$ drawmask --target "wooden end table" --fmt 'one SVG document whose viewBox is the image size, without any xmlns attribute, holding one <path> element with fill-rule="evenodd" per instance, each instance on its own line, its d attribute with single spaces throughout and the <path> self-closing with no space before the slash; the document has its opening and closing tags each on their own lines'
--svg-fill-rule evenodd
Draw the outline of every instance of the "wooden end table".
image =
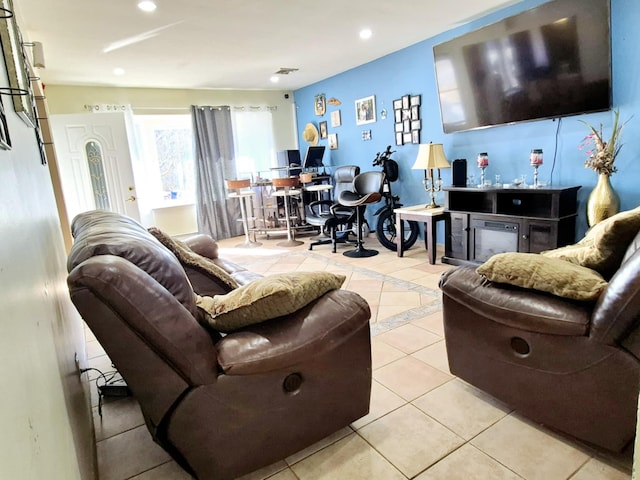
<svg viewBox="0 0 640 480">
<path fill-rule="evenodd" d="M 448 221 L 449 217 L 449 213 L 444 210 L 444 207 L 433 208 L 429 209 L 423 204 L 414 206 L 400 208 L 394 210 L 396 217 L 396 233 L 397 253 L 398 257 L 403 257 L 403 247 L 402 242 L 398 240 L 404 238 L 404 226 L 402 220 L 424 222 L 425 243 L 425 247 L 428 252 L 430 264 L 435 264 L 436 256 L 436 225 L 438 221 Z"/>
</svg>

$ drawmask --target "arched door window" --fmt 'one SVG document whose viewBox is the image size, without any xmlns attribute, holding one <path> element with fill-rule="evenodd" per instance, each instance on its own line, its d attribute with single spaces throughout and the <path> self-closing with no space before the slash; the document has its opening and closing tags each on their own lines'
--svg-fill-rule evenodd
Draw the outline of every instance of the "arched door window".
<svg viewBox="0 0 640 480">
<path fill-rule="evenodd" d="M 101 144 L 93 139 L 85 144 L 85 152 L 90 175 L 93 194 L 96 208 L 98 209 L 111 210 L 104 168 L 104 164 Z"/>
</svg>

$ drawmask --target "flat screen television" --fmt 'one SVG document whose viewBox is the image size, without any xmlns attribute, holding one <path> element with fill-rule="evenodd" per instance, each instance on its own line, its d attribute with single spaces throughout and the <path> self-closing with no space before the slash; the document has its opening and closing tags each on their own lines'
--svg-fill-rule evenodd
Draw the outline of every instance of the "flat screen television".
<svg viewBox="0 0 640 480">
<path fill-rule="evenodd" d="M 318 169 L 319 167 L 323 167 L 323 162 L 322 162 L 325 150 L 325 146 L 309 146 L 306 153 L 303 166 L 306 169 Z"/>
<path fill-rule="evenodd" d="M 438 45 L 433 47 L 440 108 L 444 132 L 448 133 L 516 122 L 559 117 L 611 109 L 610 0 L 555 0 Z"/>
</svg>

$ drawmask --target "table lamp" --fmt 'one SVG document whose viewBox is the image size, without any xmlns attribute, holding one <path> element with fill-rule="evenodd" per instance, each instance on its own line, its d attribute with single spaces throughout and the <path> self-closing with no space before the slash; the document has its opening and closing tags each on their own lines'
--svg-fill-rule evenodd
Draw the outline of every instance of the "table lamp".
<svg viewBox="0 0 640 480">
<path fill-rule="evenodd" d="M 436 144 L 430 143 L 428 144 L 420 144 L 416 160 L 411 169 L 420 169 L 424 170 L 424 178 L 423 183 L 426 191 L 430 192 L 431 203 L 425 206 L 427 209 L 440 207 L 435 203 L 435 193 L 441 191 L 442 183 L 440 176 L 440 168 L 450 168 L 450 164 L 446 158 L 442 144 Z M 434 169 L 438 169 L 437 180 L 434 178 Z"/>
</svg>

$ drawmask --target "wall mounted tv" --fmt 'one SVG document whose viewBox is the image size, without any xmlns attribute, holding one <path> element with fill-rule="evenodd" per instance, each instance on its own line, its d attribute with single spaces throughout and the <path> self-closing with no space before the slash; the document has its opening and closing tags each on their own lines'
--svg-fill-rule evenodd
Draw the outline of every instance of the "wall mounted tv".
<svg viewBox="0 0 640 480">
<path fill-rule="evenodd" d="M 443 128 L 446 133 L 531 120 L 566 116 L 610 109 L 611 102 L 610 0 L 555 0 L 441 44 L 434 46 L 435 68 Z"/>
</svg>

